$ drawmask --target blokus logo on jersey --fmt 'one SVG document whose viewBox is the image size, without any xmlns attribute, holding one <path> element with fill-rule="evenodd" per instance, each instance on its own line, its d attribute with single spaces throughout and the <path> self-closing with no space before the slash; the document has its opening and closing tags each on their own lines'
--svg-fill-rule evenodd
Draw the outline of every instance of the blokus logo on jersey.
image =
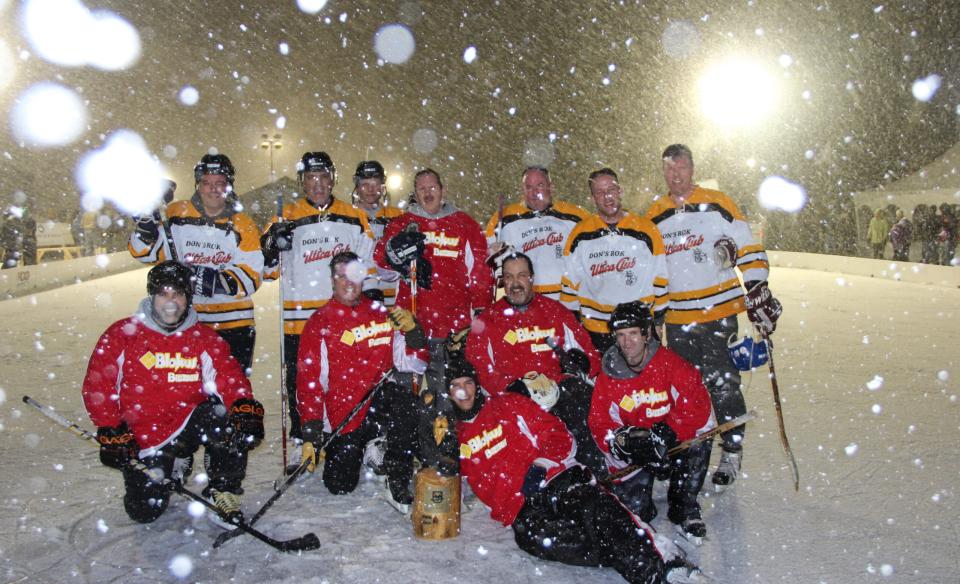
<svg viewBox="0 0 960 584">
<path fill-rule="evenodd" d="M 180 373 L 168 372 L 167 379 L 168 382 L 194 382 L 199 380 L 199 372 L 196 371 L 198 363 L 197 357 L 184 358 L 179 352 L 173 355 L 165 352 L 161 353 L 155 353 L 147 351 L 139 360 L 143 366 L 149 370 L 154 369 L 194 369 L 193 373 Z"/>
<path fill-rule="evenodd" d="M 509 330 L 504 334 L 503 339 L 512 346 L 518 343 L 538 341 L 555 335 L 556 328 L 542 329 L 538 326 L 534 326 L 533 328 L 525 327 Z"/>
<path fill-rule="evenodd" d="M 702 235 L 689 235 L 684 241 L 677 243 L 665 243 L 665 251 L 666 255 L 670 255 L 674 253 L 685 251 L 696 248 L 704 242 L 704 236 Z"/>
<path fill-rule="evenodd" d="M 368 338 L 376 336 L 383 333 L 389 333 L 392 329 L 388 322 L 377 323 L 372 321 L 367 325 L 360 325 L 343 332 L 340 341 L 347 345 L 351 346 Z M 371 340 L 369 346 L 389 343 L 391 339 L 391 335 L 380 338 Z"/>
<path fill-rule="evenodd" d="M 349 244 L 338 243 L 330 250 L 322 248 L 311 250 L 303 254 L 304 262 L 306 264 L 319 261 L 327 260 L 339 253 L 351 251 Z"/>
<path fill-rule="evenodd" d="M 623 272 L 633 268 L 636 264 L 636 258 L 632 257 L 626 257 L 619 259 L 616 263 L 612 263 L 605 260 L 597 264 L 590 265 L 591 276 L 596 277 L 600 276 L 609 272 Z"/>
<path fill-rule="evenodd" d="M 664 402 L 668 400 L 668 396 L 666 391 L 657 391 L 653 388 L 649 388 L 645 390 L 635 390 L 630 394 L 623 397 L 619 403 L 619 407 L 627 412 L 631 412 L 638 407 L 644 404 L 655 404 Z"/>
<path fill-rule="evenodd" d="M 457 258 L 460 252 L 455 248 L 458 246 L 460 238 L 456 237 L 449 237 L 442 231 L 438 233 L 433 231 L 427 231 L 425 234 L 425 240 L 426 244 L 434 246 L 433 252 L 433 256 Z M 452 249 L 442 249 L 444 248 L 454 248 Z"/>
<path fill-rule="evenodd" d="M 232 254 L 222 251 L 218 251 L 211 255 L 208 255 L 204 253 L 191 253 L 185 254 L 183 260 L 186 265 L 220 265 L 230 263 L 233 258 Z"/>
<path fill-rule="evenodd" d="M 563 234 L 552 232 L 545 238 L 535 238 L 524 243 L 522 247 L 523 253 L 527 253 L 536 248 L 546 245 L 555 245 L 563 242 Z"/>
<path fill-rule="evenodd" d="M 483 450 L 492 442 L 503 436 L 503 428 L 501 423 L 495 428 L 485 431 L 481 434 L 473 437 L 460 445 L 460 457 L 463 459 L 468 459 Z M 507 442 L 505 439 L 488 449 L 484 454 L 486 458 L 490 458 L 506 446 Z"/>
</svg>

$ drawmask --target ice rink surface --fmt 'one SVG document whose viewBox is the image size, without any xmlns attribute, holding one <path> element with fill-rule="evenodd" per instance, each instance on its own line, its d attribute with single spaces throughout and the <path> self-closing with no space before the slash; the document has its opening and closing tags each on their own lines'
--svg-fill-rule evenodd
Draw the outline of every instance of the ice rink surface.
<svg viewBox="0 0 960 584">
<path fill-rule="evenodd" d="M 800 492 L 794 492 L 789 467 L 780 445 L 767 370 L 744 375 L 746 399 L 759 415 L 748 427 L 743 473 L 733 489 L 702 499 L 709 539 L 698 549 L 684 543 L 692 558 L 717 583 L 960 583 L 960 508 L 955 495 L 960 476 L 960 383 L 960 290 L 809 270 L 774 268 L 770 287 L 785 306 L 774 349 L 787 429 L 800 469 Z M 72 582 L 404 583 L 408 582 L 509 583 L 622 582 L 613 570 L 576 568 L 539 561 L 518 551 L 510 531 L 493 522 L 478 502 L 463 515 L 461 536 L 441 543 L 414 540 L 410 523 L 386 505 L 372 476 L 351 496 L 333 497 L 311 476 L 294 486 L 257 525 L 268 534 L 283 539 L 314 531 L 323 543 L 319 550 L 298 555 L 282 554 L 245 535 L 214 551 L 210 545 L 220 529 L 187 513 L 187 502 L 175 497 L 166 514 L 149 527 L 133 524 L 123 512 L 121 474 L 100 465 L 96 451 L 20 402 L 27 393 L 91 430 L 79 396 L 87 358 L 101 332 L 114 321 L 129 315 L 145 293 L 145 268 L 0 303 L 0 385 L 4 399 L 0 411 L 0 582 L 49 583 Z M 268 410 L 268 440 L 252 454 L 243 500 L 248 516 L 269 496 L 280 469 L 277 286 L 269 283 L 256 294 L 258 333 L 253 388 Z M 674 534 L 666 516 L 665 492 L 656 491 L 660 515 L 653 523 L 663 534 Z"/>
</svg>

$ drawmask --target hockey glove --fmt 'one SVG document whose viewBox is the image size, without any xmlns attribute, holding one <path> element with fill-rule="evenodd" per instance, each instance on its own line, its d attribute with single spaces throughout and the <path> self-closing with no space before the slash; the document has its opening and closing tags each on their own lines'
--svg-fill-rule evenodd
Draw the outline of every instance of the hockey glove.
<svg viewBox="0 0 960 584">
<path fill-rule="evenodd" d="M 559 359 L 562 372 L 566 375 L 586 377 L 589 373 L 590 365 L 589 360 L 585 352 L 579 349 L 574 348 L 563 352 Z"/>
<path fill-rule="evenodd" d="M 371 288 L 362 290 L 362 295 L 374 302 L 378 303 L 382 305 L 385 301 L 385 295 L 383 291 L 379 289 L 375 288 Z"/>
<path fill-rule="evenodd" d="M 421 288 L 429 290 L 432 285 L 432 265 L 430 261 L 424 257 L 421 257 L 416 260 L 416 275 L 417 285 Z"/>
<path fill-rule="evenodd" d="M 321 451 L 315 443 L 310 441 L 304 441 L 302 445 L 301 454 L 301 465 L 305 462 L 308 463 L 306 470 L 311 473 L 315 471 L 317 466 L 320 462 L 320 455 Z"/>
<path fill-rule="evenodd" d="M 497 272 L 502 269 L 502 262 L 508 255 L 516 251 L 514 247 L 504 242 L 496 242 L 490 246 L 487 251 L 488 254 L 486 264 Z"/>
<path fill-rule="evenodd" d="M 278 221 L 273 223 L 261 239 L 261 246 L 264 250 L 269 249 L 273 252 L 277 253 L 291 250 L 293 246 L 293 232 L 295 228 L 295 223 L 291 221 Z"/>
<path fill-rule="evenodd" d="M 428 339 L 423 329 L 415 319 L 411 312 L 398 307 L 394 307 L 388 312 L 388 317 L 393 328 L 403 333 L 407 346 L 413 349 L 420 349 L 428 346 Z"/>
<path fill-rule="evenodd" d="M 154 245 L 159 239 L 160 222 L 159 214 L 155 213 L 153 215 L 136 217 L 136 232 L 137 236 L 143 244 L 150 246 Z"/>
<path fill-rule="evenodd" d="M 212 297 L 217 294 L 234 296 L 238 291 L 238 286 L 235 280 L 215 268 L 194 265 L 190 267 L 194 272 L 193 280 L 195 296 Z"/>
<path fill-rule="evenodd" d="M 737 246 L 734 240 L 728 237 L 722 237 L 714 243 L 714 256 L 717 263 L 721 269 L 733 268 L 736 264 L 737 252 Z"/>
<path fill-rule="evenodd" d="M 417 231 L 403 230 L 387 242 L 385 250 L 387 259 L 392 269 L 402 274 L 407 274 L 412 261 L 423 257 L 425 249 L 425 235 Z M 418 263 L 417 268 L 419 281 L 419 274 L 422 266 Z"/>
<path fill-rule="evenodd" d="M 239 398 L 231 405 L 228 423 L 234 428 L 234 444 L 249 450 L 256 448 L 264 437 L 264 409 L 260 402 L 252 398 Z"/>
<path fill-rule="evenodd" d="M 131 461 L 136 458 L 140 447 L 124 421 L 117 427 L 99 427 L 97 431 L 97 440 L 100 445 L 100 462 L 106 466 L 117 469 L 121 469 Z"/>
<path fill-rule="evenodd" d="M 525 498 L 531 500 L 540 495 L 542 489 L 545 485 L 545 481 L 547 473 L 547 469 L 535 463 L 529 467 L 525 476 L 521 491 Z"/>
<path fill-rule="evenodd" d="M 451 332 L 446 339 L 446 349 L 448 357 L 451 360 L 462 356 L 467 338 L 471 330 L 470 326 L 458 331 Z"/>
<path fill-rule="evenodd" d="M 747 283 L 747 290 L 745 302 L 749 319 L 763 335 L 771 335 L 775 330 L 777 321 L 782 313 L 782 304 L 771 294 L 766 281 L 753 281 Z"/>
<path fill-rule="evenodd" d="M 653 447 L 653 454 L 656 461 L 668 461 L 668 454 L 669 450 L 678 444 L 678 439 L 676 434 L 672 428 L 664 421 L 659 421 L 652 426 L 650 430 L 650 437 Z"/>
</svg>

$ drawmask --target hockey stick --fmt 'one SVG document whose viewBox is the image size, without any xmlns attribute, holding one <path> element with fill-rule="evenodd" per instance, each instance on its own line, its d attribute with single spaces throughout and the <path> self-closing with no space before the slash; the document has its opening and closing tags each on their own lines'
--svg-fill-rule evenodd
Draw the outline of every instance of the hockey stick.
<svg viewBox="0 0 960 584">
<path fill-rule="evenodd" d="M 316 535 L 312 532 L 300 537 L 288 540 L 276 540 L 255 529 L 247 522 L 241 519 L 229 522 L 236 527 L 236 531 L 247 533 L 280 551 L 289 552 L 309 551 L 320 547 L 320 542 Z M 198 502 L 219 515 L 219 511 L 215 505 L 201 496 L 185 488 L 180 482 L 164 477 L 161 481 L 157 481 L 148 468 L 139 460 L 133 459 L 127 465 L 148 476 L 150 481 L 172 490 L 185 498 Z M 76 435 L 80 438 L 98 444 L 97 439 L 95 435 L 28 396 L 24 395 L 22 401 L 36 409 L 45 416 Z"/>
<path fill-rule="evenodd" d="M 289 402 L 286 378 L 285 329 L 285 318 L 283 268 L 282 250 L 278 256 L 279 290 L 279 315 L 280 343 L 280 371 L 281 405 L 280 411 L 281 421 L 282 460 L 281 469 L 286 472 L 288 456 L 287 447 L 287 439 L 288 435 L 287 420 L 289 409 Z M 277 193 L 277 213 L 278 221 L 283 222 L 283 201 L 282 188 Z"/>
<path fill-rule="evenodd" d="M 781 442 L 783 448 L 790 462 L 794 481 L 795 491 L 799 491 L 799 475 L 798 466 L 788 440 L 785 428 L 779 391 L 773 356 L 773 345 L 772 340 L 766 330 L 759 327 L 756 327 L 762 338 L 767 342 L 768 348 L 768 364 L 770 372 L 770 377 L 778 424 Z"/>
<path fill-rule="evenodd" d="M 249 520 L 248 525 L 254 525 L 266 512 L 309 468 L 310 460 L 303 460 L 291 474 L 284 474 L 283 482 L 276 487 L 276 491 Z M 392 370 L 388 370 L 381 378 L 362 398 L 347 415 L 324 442 L 317 452 L 323 451 L 341 432 L 353 419 L 366 403 L 370 401 L 375 393 L 389 377 Z M 227 531 L 219 534 L 212 547 L 217 548 L 241 533 L 234 531 Z"/>
<path fill-rule="evenodd" d="M 689 440 L 683 442 L 669 449 L 667 453 L 668 456 L 675 455 L 693 446 L 706 441 L 721 433 L 737 427 L 755 418 L 756 412 L 752 410 L 745 414 L 723 423 Z M 644 465 L 631 465 L 611 474 L 601 482 L 604 484 L 610 485 L 615 481 L 642 469 Z"/>
</svg>

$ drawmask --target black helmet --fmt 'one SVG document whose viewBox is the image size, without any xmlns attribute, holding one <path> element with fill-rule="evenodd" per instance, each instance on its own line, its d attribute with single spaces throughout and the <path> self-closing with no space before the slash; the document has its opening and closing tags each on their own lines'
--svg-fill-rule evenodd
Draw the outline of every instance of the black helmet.
<svg viewBox="0 0 960 584">
<path fill-rule="evenodd" d="M 304 153 L 300 161 L 297 165 L 297 169 L 298 179 L 302 182 L 304 173 L 311 172 L 327 172 L 333 179 L 336 183 L 336 170 L 333 162 L 330 156 L 326 152 L 320 151 L 318 152 L 310 152 Z"/>
<path fill-rule="evenodd" d="M 200 161 L 194 168 L 195 183 L 199 183 L 204 175 L 209 174 L 215 174 L 224 175 L 231 187 L 234 183 L 235 169 L 227 155 L 219 154 L 212 155 L 208 154 L 202 157 Z"/>
<path fill-rule="evenodd" d="M 463 377 L 468 377 L 474 380 L 475 383 L 478 383 L 478 378 L 475 370 L 471 363 L 464 358 L 452 358 L 448 360 L 444 366 L 446 382 L 447 388 L 456 379 Z"/>
<path fill-rule="evenodd" d="M 354 176 L 354 183 L 356 187 L 362 179 L 376 178 L 383 182 L 384 182 L 386 178 L 384 168 L 377 160 L 372 160 L 368 161 L 363 161 L 358 164 Z"/>
<path fill-rule="evenodd" d="M 647 332 L 654 323 L 651 305 L 637 301 L 618 304 L 613 311 L 609 324 L 612 331 L 628 328 L 638 327 Z"/>
<path fill-rule="evenodd" d="M 193 273 L 191 269 L 181 263 L 173 261 L 166 261 L 156 265 L 148 272 L 147 281 L 147 294 L 152 297 L 161 292 L 163 288 L 168 287 L 184 294 L 187 298 L 188 302 L 192 300 L 192 293 L 193 289 L 192 278 Z"/>
</svg>

